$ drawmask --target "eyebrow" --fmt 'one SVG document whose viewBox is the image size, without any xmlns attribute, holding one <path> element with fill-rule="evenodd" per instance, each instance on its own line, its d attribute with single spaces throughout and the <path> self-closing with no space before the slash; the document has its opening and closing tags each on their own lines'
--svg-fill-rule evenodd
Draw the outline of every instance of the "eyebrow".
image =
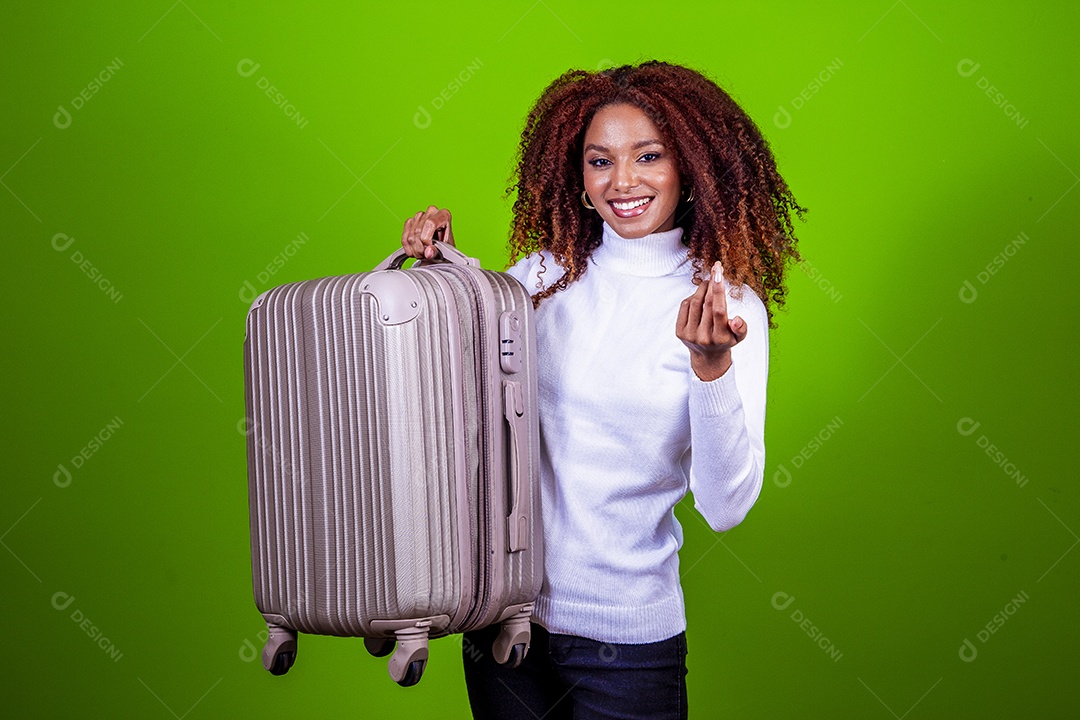
<svg viewBox="0 0 1080 720">
<path fill-rule="evenodd" d="M 663 146 L 663 142 L 658 139 L 641 140 L 634 144 L 631 149 L 637 149 L 644 146 L 655 144 Z M 606 147 L 590 143 L 584 149 L 584 151 L 595 150 L 602 152 L 610 152 L 610 150 Z"/>
</svg>

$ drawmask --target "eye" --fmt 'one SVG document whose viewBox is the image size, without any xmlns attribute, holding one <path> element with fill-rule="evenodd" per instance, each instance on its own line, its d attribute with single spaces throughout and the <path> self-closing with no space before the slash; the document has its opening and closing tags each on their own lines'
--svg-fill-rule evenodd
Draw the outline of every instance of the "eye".
<svg viewBox="0 0 1080 720">
<path fill-rule="evenodd" d="M 610 164 L 609 161 L 603 158 L 595 158 L 586 162 L 594 167 L 602 167 L 607 164 Z"/>
<path fill-rule="evenodd" d="M 644 153 L 638 161 L 643 161 L 650 162 L 660 158 L 660 153 Z"/>
</svg>

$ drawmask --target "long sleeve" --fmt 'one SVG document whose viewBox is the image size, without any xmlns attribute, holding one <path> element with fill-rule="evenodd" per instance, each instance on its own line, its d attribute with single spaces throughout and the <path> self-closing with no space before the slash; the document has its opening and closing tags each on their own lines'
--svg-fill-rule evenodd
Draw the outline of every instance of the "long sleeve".
<svg viewBox="0 0 1080 720">
<path fill-rule="evenodd" d="M 728 302 L 729 312 L 746 320 L 749 335 L 732 350 L 732 367 L 719 379 L 704 384 L 691 371 L 689 351 L 674 333 L 680 302 L 694 291 L 693 268 L 679 228 L 636 239 L 620 238 L 605 223 L 603 241 L 591 255 L 587 272 L 567 287 L 542 301 L 535 314 L 540 427 L 540 476 L 545 544 L 545 580 L 534 608 L 534 618 L 551 632 L 579 635 L 614 643 L 650 643 L 671 637 L 686 628 L 678 555 L 683 535 L 673 510 L 692 488 L 697 508 L 718 531 L 739 523 L 760 492 L 764 462 L 763 433 L 767 363 L 767 320 L 764 306 L 748 287 Z M 523 259 L 507 270 L 531 292 L 556 281 L 563 271 L 545 251 Z M 539 273 L 541 256 L 547 271 Z"/>
<path fill-rule="evenodd" d="M 748 326 L 747 336 L 732 349 L 732 365 L 723 376 L 710 382 L 703 382 L 691 371 L 689 401 L 691 424 L 690 486 L 696 508 L 716 531 L 728 530 L 742 521 L 760 493 L 764 474 L 764 430 L 768 357 L 768 321 L 764 305 L 748 287 L 744 286 L 742 300 L 738 302 L 729 297 L 729 318 L 740 314 Z"/>
</svg>

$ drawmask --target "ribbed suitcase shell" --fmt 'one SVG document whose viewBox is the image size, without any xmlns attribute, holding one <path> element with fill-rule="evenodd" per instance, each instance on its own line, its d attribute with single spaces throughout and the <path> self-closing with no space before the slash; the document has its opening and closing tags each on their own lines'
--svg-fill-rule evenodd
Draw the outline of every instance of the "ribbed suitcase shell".
<svg viewBox="0 0 1080 720">
<path fill-rule="evenodd" d="M 249 312 L 244 346 L 251 543 L 255 602 L 271 629 L 263 663 L 276 674 L 287 671 L 295 656 L 295 632 L 409 640 L 409 633 L 435 636 L 474 629 L 512 617 L 527 646 L 527 618 L 542 581 L 542 568 L 534 334 L 531 299 L 515 278 L 463 264 L 443 263 L 406 270 L 392 269 L 293 283 L 275 288 L 255 299 Z M 508 517 L 516 496 L 524 549 L 513 550 Z M 521 367 L 508 373 L 502 353 L 512 345 Z M 512 434 L 506 404 L 523 406 Z M 423 662 L 404 683 L 391 660 L 391 674 L 404 685 L 418 681 Z M 408 666 L 427 657 L 424 650 L 400 661 Z M 517 479 L 509 473 L 514 454 L 521 461 Z M 507 330 L 508 317 L 521 321 L 516 333 Z M 368 648 L 384 655 L 378 642 Z"/>
</svg>

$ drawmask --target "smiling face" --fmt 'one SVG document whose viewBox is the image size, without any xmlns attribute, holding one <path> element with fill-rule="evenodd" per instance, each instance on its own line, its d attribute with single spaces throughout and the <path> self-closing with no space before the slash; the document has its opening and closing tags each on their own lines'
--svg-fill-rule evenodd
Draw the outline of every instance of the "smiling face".
<svg viewBox="0 0 1080 720">
<path fill-rule="evenodd" d="M 674 150 L 663 143 L 661 134 L 647 114 L 635 105 L 621 103 L 603 107 L 596 112 L 588 126 L 584 138 L 583 171 L 585 188 L 591 203 L 603 219 L 623 238 L 634 239 L 675 228 L 675 212 L 680 200 L 680 179 Z"/>
</svg>

